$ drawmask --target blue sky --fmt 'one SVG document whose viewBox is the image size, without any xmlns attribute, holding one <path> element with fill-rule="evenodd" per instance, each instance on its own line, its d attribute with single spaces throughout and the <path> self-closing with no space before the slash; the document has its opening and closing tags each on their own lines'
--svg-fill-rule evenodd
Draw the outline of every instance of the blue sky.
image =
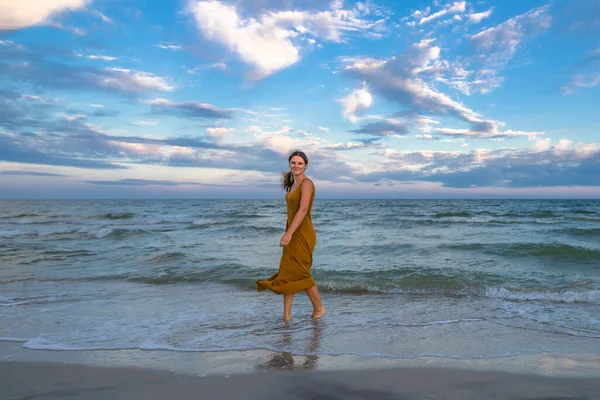
<svg viewBox="0 0 600 400">
<path fill-rule="evenodd" d="M 600 106 L 600 1 L 373 1 L 269 0 L 191 1 L 44 0 L 0 2 L 0 198 L 280 198 L 278 183 L 291 149 L 303 149 L 309 156 L 308 172 L 322 198 L 365 198 L 600 197 L 600 119 L 594 111 Z"/>
</svg>

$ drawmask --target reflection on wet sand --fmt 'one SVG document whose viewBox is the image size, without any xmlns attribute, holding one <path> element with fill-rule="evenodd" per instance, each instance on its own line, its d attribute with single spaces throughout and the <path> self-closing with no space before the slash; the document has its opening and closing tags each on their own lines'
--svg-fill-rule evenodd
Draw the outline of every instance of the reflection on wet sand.
<svg viewBox="0 0 600 400">
<path fill-rule="evenodd" d="M 255 368 L 258 370 L 291 370 L 298 369 L 311 370 L 317 367 L 319 356 L 315 354 L 319 350 L 321 337 L 324 326 L 324 321 L 311 321 L 312 325 L 312 330 L 305 352 L 309 354 L 305 356 L 296 356 L 296 361 L 292 352 L 285 351 L 275 352 L 267 357 L 264 363 L 260 364 Z M 292 348 L 293 340 L 293 332 L 287 331 L 282 334 L 281 341 L 277 347 L 284 349 Z M 305 358 L 301 364 L 296 364 L 299 358 Z"/>
</svg>

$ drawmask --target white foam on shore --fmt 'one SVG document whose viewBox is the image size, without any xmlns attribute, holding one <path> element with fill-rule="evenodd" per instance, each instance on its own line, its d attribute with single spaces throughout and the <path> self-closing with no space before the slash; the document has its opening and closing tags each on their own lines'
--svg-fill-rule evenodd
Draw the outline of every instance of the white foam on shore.
<svg viewBox="0 0 600 400">
<path fill-rule="evenodd" d="M 488 297 L 496 298 L 505 300 L 526 302 L 527 301 L 548 301 L 562 303 L 596 303 L 600 304 L 600 290 L 595 290 L 579 292 L 568 291 L 559 293 L 553 292 L 546 293 L 542 292 L 514 292 L 501 287 L 502 288 L 490 288 L 486 289 L 485 294 Z"/>
<path fill-rule="evenodd" d="M 8 337 L 0 337 L 0 342 L 27 342 L 31 339 L 22 338 Z"/>
</svg>

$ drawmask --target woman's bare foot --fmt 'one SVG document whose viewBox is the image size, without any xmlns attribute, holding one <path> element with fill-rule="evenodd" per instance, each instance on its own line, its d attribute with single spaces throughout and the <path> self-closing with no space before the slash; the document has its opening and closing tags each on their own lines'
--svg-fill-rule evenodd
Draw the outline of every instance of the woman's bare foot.
<svg viewBox="0 0 600 400">
<path fill-rule="evenodd" d="M 291 320 L 292 316 L 291 314 L 285 315 L 284 313 L 283 320 L 285 322 L 289 322 Z"/>
<path fill-rule="evenodd" d="M 314 311 L 311 316 L 312 319 L 318 319 L 325 315 L 326 313 L 326 309 L 323 307 L 319 309 Z"/>
</svg>

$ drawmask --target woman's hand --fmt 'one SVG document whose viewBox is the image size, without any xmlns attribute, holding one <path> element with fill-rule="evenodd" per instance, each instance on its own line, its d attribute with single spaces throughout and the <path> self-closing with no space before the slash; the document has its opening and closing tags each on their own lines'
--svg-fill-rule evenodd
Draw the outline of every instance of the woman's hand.
<svg viewBox="0 0 600 400">
<path fill-rule="evenodd" d="M 293 235 L 286 232 L 282 237 L 280 241 L 280 247 L 284 247 L 288 245 L 290 243 L 292 236 Z"/>
</svg>

